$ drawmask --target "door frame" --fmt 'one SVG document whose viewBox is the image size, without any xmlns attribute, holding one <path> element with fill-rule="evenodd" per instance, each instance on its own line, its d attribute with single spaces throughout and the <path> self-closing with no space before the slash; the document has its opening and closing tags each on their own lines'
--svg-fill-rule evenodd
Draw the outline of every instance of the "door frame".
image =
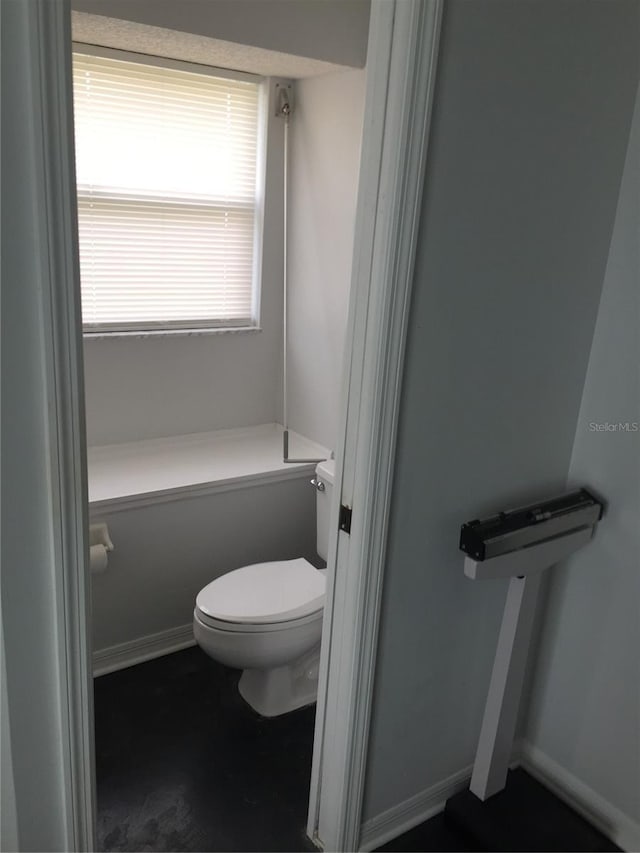
<svg viewBox="0 0 640 853">
<path fill-rule="evenodd" d="M 19 69 L 11 69 L 26 76 L 30 95 L 23 105 L 30 122 L 30 137 L 24 145 L 34 151 L 31 176 L 24 191 L 33 209 L 33 268 L 37 273 L 27 285 L 38 292 L 38 315 L 32 329 L 25 330 L 42 354 L 44 446 L 34 448 L 47 459 L 48 561 L 52 593 L 51 610 L 53 632 L 32 622 L 28 627 L 32 637 L 42 639 L 42 651 L 51 661 L 56 720 L 52 720 L 51 737 L 60 741 L 60 766 L 55 768 L 63 787 L 64 813 L 59 820 L 68 850 L 95 850 L 95 778 L 93 688 L 91 665 L 89 548 L 82 340 L 72 109 L 70 0 L 32 0 L 15 6 L 26 44 Z M 4 658 L 20 658 L 22 647 L 5 637 Z M 49 645 L 51 632 L 57 640 L 52 649 Z M 37 443 L 39 433 L 26 439 Z M 27 568 L 11 565 L 11 571 Z M 7 286 L 21 286 L 16 280 Z"/>
<path fill-rule="evenodd" d="M 362 153 L 345 362 L 348 367 L 342 397 L 342 429 L 337 445 L 337 461 L 331 520 L 325 612 L 307 832 L 317 845 L 327 850 L 348 851 L 359 849 L 381 602 L 405 344 L 424 182 L 443 4 L 443 0 L 372 0 L 370 24 Z M 350 534 L 338 530 L 340 504 L 353 508 Z"/>
<path fill-rule="evenodd" d="M 343 421 L 337 449 L 336 485 L 333 496 L 327 599 L 321 658 L 308 831 L 321 847 L 335 851 L 356 850 L 359 843 L 387 531 L 405 342 L 424 178 L 443 0 L 372 0 L 363 141 L 346 354 L 347 373 L 342 394 Z M 65 785 L 70 806 L 69 849 L 95 850 L 95 790 L 87 523 L 87 501 L 82 342 L 72 139 L 71 36 L 69 0 L 32 0 L 33 32 L 31 67 L 40 89 L 40 102 L 29 105 L 35 115 L 34 131 L 42 156 L 43 193 L 40 224 L 47 236 L 47 250 L 43 254 L 43 340 L 49 363 L 50 427 L 55 516 L 55 613 L 61 636 L 60 689 L 67 732 Z M 351 533 L 337 532 L 340 503 L 353 507 Z"/>
<path fill-rule="evenodd" d="M 72 117 L 72 90 L 70 10 L 66 3 L 52 3 L 48 0 L 33 0 L 39 50 L 37 73 L 41 94 L 40 131 L 44 185 L 44 205 L 41 211 L 41 227 L 48 250 L 48 275 L 44 277 L 43 308 L 45 343 L 50 355 L 47 381 L 52 402 L 49 411 L 49 424 L 56 575 L 58 622 L 63 628 L 61 644 L 64 648 L 66 666 L 60 666 L 63 710 L 63 720 L 69 733 L 66 774 L 70 807 L 70 834 L 77 849 L 96 850 L 96 800 L 92 664 L 90 626 L 91 583 L 89 570 L 88 503 L 83 362 L 73 122 Z"/>
</svg>

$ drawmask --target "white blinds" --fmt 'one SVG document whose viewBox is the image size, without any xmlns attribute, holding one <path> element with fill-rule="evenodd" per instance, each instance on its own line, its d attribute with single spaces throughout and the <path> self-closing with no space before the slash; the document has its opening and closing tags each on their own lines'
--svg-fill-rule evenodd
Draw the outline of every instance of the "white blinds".
<svg viewBox="0 0 640 853">
<path fill-rule="evenodd" d="M 184 70 L 74 52 L 74 90 L 80 257 L 83 317 L 86 331 L 253 325 L 254 254 L 255 234 L 259 224 L 257 175 L 258 139 L 258 83 Z"/>
</svg>

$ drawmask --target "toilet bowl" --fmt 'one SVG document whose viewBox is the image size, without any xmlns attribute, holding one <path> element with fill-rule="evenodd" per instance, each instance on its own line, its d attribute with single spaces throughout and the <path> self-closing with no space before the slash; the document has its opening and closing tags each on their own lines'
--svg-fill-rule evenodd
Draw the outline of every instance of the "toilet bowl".
<svg viewBox="0 0 640 853">
<path fill-rule="evenodd" d="M 261 715 L 268 717 L 280 715 L 314 702 L 316 698 L 325 591 L 325 570 L 317 569 L 303 557 L 291 560 L 257 563 L 236 569 L 212 581 L 197 594 L 193 618 L 194 636 L 198 644 L 209 656 L 223 664 L 243 670 L 239 685 L 241 696 Z M 317 490 L 318 530 L 318 553 L 326 559 L 329 493 L 333 484 L 333 461 L 318 465 L 313 483 Z"/>
<path fill-rule="evenodd" d="M 201 648 L 214 659 L 229 666 L 243 670 L 239 685 L 240 694 L 261 715 L 269 717 L 282 714 L 315 701 L 325 590 L 324 572 L 315 568 L 303 558 L 294 560 L 250 565 L 233 571 L 207 585 L 197 596 L 194 614 L 194 636 Z"/>
</svg>

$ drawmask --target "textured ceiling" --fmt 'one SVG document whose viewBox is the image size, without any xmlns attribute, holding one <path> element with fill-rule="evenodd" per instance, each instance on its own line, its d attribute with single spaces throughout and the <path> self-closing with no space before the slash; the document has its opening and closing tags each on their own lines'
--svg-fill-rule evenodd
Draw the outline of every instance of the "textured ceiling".
<svg viewBox="0 0 640 853">
<path fill-rule="evenodd" d="M 142 24 L 74 11 L 72 15 L 72 32 L 74 41 L 197 63 L 269 76 L 295 79 L 314 76 L 347 69 L 346 67 L 322 61 L 190 34 Z"/>
</svg>

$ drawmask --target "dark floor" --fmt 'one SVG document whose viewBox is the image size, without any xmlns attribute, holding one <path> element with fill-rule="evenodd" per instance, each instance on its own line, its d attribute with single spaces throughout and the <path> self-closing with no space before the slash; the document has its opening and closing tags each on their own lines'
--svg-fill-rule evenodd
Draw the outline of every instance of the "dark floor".
<svg viewBox="0 0 640 853">
<path fill-rule="evenodd" d="M 439 814 L 379 848 L 374 852 L 385 851 L 398 851 L 398 853 L 409 853 L 409 851 L 439 851 L 443 853 L 453 851 L 460 853 L 479 850 L 480 849 L 469 845 L 465 838 L 446 824 L 444 818 L 444 814 Z"/>
<path fill-rule="evenodd" d="M 259 717 L 241 698 L 236 687 L 240 673 L 215 663 L 196 647 L 95 679 L 95 711 L 99 850 L 112 851 L 315 851 L 305 833 L 311 763 L 315 705 L 272 720 Z"/>
<path fill-rule="evenodd" d="M 445 823 L 472 839 L 478 850 L 493 851 L 519 851 L 525 853 L 532 851 L 598 853 L 621 850 L 614 843 L 522 768 L 522 766 L 508 772 L 506 787 L 483 802 L 468 789 L 462 790 L 447 800 L 444 816 Z"/>
<path fill-rule="evenodd" d="M 98 816 L 98 848 L 104 851 L 267 851 L 315 851 L 305 832 L 309 790 L 315 705 L 272 720 L 260 717 L 242 700 L 236 688 L 240 673 L 218 664 L 196 647 L 94 679 Z M 441 815 L 390 843 L 380 850 L 463 851 L 472 850 L 444 825 Z"/>
<path fill-rule="evenodd" d="M 259 716 L 241 698 L 236 688 L 240 673 L 215 663 L 196 647 L 94 679 L 99 851 L 316 851 L 305 834 L 311 764 L 315 705 L 271 720 Z M 378 849 L 384 851 L 574 850 L 609 851 L 618 849 L 521 770 L 514 771 L 507 789 L 484 804 L 464 792 L 448 801 L 446 818 L 442 813 Z M 557 838 L 563 838 L 563 847 L 553 846 Z M 468 819 L 475 830 L 469 835 Z"/>
</svg>

